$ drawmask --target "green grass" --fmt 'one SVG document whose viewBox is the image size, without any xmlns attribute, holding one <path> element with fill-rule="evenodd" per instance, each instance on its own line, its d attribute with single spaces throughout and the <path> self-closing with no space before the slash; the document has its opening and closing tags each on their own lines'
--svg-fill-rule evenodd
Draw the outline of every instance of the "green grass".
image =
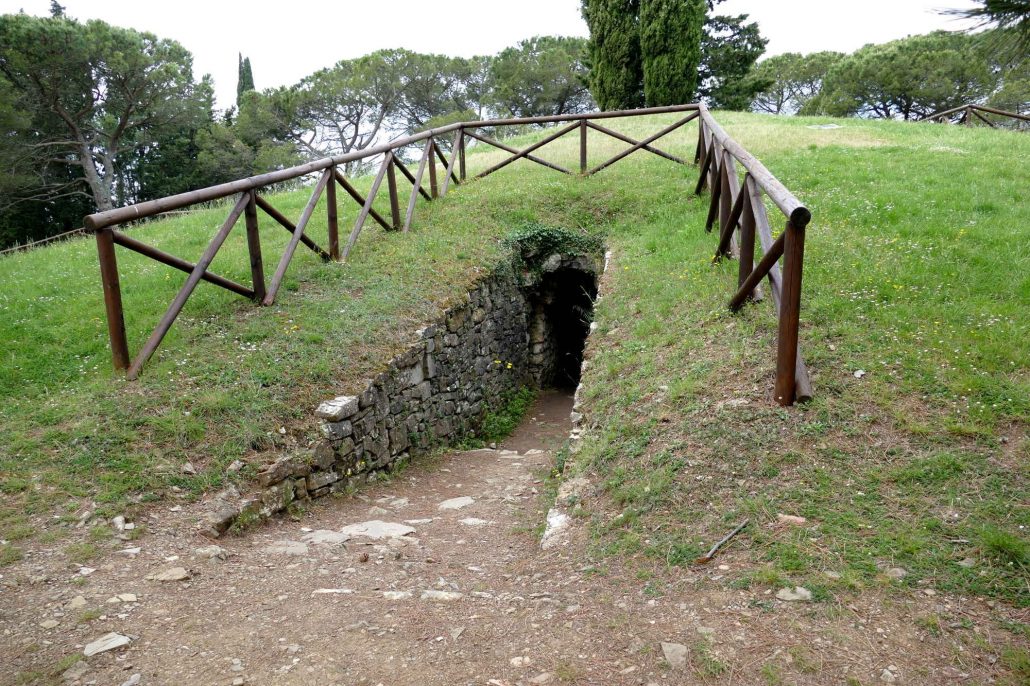
<svg viewBox="0 0 1030 686">
<path fill-rule="evenodd" d="M 388 234 L 369 223 L 347 265 L 323 264 L 301 247 L 275 307 L 261 308 L 202 283 L 139 382 L 127 383 L 110 370 L 94 246 L 85 239 L 0 259 L 0 344 L 5 360 L 0 369 L 0 530 L 25 531 L 26 518 L 56 515 L 69 527 L 87 498 L 111 513 L 131 502 L 161 499 L 173 486 L 193 495 L 222 485 L 228 463 L 286 449 L 310 435 L 310 410 L 324 397 L 355 390 L 504 254 L 502 239 L 516 227 L 538 223 L 602 237 L 614 256 L 599 306 L 583 401 L 591 430 L 569 467 L 590 472 L 605 486 L 605 499 L 586 506 L 600 553 L 626 555 L 659 569 L 688 564 L 747 515 L 754 523 L 723 552 L 754 562 L 728 585 L 806 584 L 825 598 L 867 588 L 906 589 L 920 584 L 1027 604 L 1027 444 L 1030 277 L 1030 186 L 1022 159 L 1030 158 L 1030 137 L 985 129 L 842 120 L 839 130 L 808 129 L 827 120 L 717 113 L 720 122 L 805 202 L 815 216 L 807 232 L 801 339 L 817 397 L 806 406 L 783 410 L 771 402 L 776 324 L 769 299 L 732 316 L 725 307 L 736 281 L 736 263 L 711 264 L 716 239 L 702 230 L 708 201 L 691 196 L 697 172 L 640 151 L 590 179 L 567 177 L 524 161 L 419 209 L 411 234 Z M 185 276 L 119 250 L 130 346 L 138 349 Z M 222 206 L 139 227 L 132 234 L 186 258 L 198 256 L 229 208 Z M 232 235 L 212 269 L 245 283 L 248 274 L 243 231 Z M 665 116 L 615 122 L 616 129 L 640 139 L 674 120 Z M 579 141 L 570 136 L 543 150 L 547 158 L 575 169 Z M 273 265 L 288 235 L 262 217 L 266 264 Z M 662 139 L 662 148 L 691 158 L 696 128 Z M 591 163 L 598 163 L 624 147 L 591 131 Z M 308 195 L 301 191 L 275 196 L 275 205 L 296 218 Z M 811 526 L 787 530 L 768 526 L 778 512 L 803 515 Z M 499 151 L 470 155 L 472 173 L 503 158 Z M 309 233 L 325 244 L 324 210 L 317 210 Z M 899 565 L 910 573 L 901 581 L 887 581 L 882 571 Z M 341 204 L 345 232 L 357 207 Z M 738 396 L 751 402 L 736 408 L 717 404 Z M 199 467 L 197 477 L 180 473 L 185 460 Z"/>
</svg>

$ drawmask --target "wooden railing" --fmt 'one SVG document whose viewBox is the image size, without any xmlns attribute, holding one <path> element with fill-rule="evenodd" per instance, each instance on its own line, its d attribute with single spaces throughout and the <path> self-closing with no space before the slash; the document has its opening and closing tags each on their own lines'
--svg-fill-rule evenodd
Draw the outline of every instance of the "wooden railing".
<svg viewBox="0 0 1030 686">
<path fill-rule="evenodd" d="M 711 200 L 706 226 L 709 232 L 718 221 L 720 241 L 713 260 L 734 256 L 739 258 L 738 289 L 729 302 L 729 307 L 736 312 L 748 301 L 760 296 L 759 285 L 767 277 L 778 316 L 777 366 L 774 396 L 779 405 L 788 405 L 811 398 L 812 392 L 809 375 L 801 357 L 798 340 L 805 230 L 811 219 L 811 212 L 752 155 L 726 134 L 702 104 L 696 157 L 701 169 L 695 192 L 699 195 L 707 185 L 711 190 Z M 786 218 L 785 230 L 774 241 L 763 197 L 768 197 Z M 763 256 L 755 265 L 755 238 L 761 245 Z M 739 176 L 738 163 L 745 173 L 742 182 Z M 783 257 L 782 272 L 778 263 Z"/>
<path fill-rule="evenodd" d="M 507 151 L 510 156 L 475 175 L 480 179 L 522 158 L 568 175 L 573 171 L 532 154 L 547 144 L 573 132 L 579 132 L 579 175 L 594 175 L 640 149 L 683 165 L 688 162 L 651 144 L 700 116 L 701 122 L 697 159 L 703 167 L 697 193 L 710 181 L 713 189 L 709 228 L 719 212 L 724 242 L 735 244 L 733 228 L 752 226 L 757 228 L 767 257 L 754 270 L 747 260 L 754 252 L 741 251 L 741 274 L 750 273 L 748 291 L 730 304 L 736 309 L 764 276 L 769 277 L 780 314 L 779 364 L 799 368 L 797 384 L 776 384 L 777 400 L 786 405 L 812 394 L 797 348 L 803 230 L 811 215 L 763 166 L 722 131 L 702 104 L 692 104 L 645 109 L 455 123 L 359 151 L 165 198 L 89 215 L 83 224 L 96 235 L 113 363 L 134 380 L 153 354 L 201 280 L 206 281 L 265 305 L 273 304 L 297 248 L 302 243 L 325 261 L 347 260 L 369 216 L 387 231 L 409 231 L 419 195 L 430 201 L 446 194 L 452 182 L 456 185 L 466 182 L 466 146 L 469 139 Z M 115 250 L 115 244 L 190 274 L 137 356 L 130 360 Z M 116 226 L 197 204 L 235 196 L 234 207 L 196 264 L 156 249 L 118 231 Z M 242 215 L 245 221 L 251 272 L 251 285 L 240 284 L 209 271 L 210 264 Z M 742 202 L 732 160 L 738 160 L 749 173 L 744 185 L 758 198 L 763 190 L 791 217 L 784 279 L 773 263 L 784 253 L 784 237 L 772 242 L 763 208 L 752 199 Z M 315 173 L 320 177 L 295 225 L 258 192 L 268 186 Z M 684 112 L 682 118 L 641 141 L 597 123 L 597 119 Z M 290 238 L 266 286 L 259 228 L 258 209 L 290 233 Z M 549 124 L 566 124 L 522 151 L 490 137 L 482 130 L 508 126 Z M 628 144 L 628 148 L 591 169 L 587 163 L 587 133 L 589 128 Z M 383 155 L 368 194 L 363 196 L 340 170 L 342 164 Z M 337 185 L 361 207 L 345 245 L 340 249 Z M 304 233 L 323 193 L 327 201 L 328 246 L 325 250 Z M 382 217 L 372 206 L 385 179 L 389 195 L 390 218 Z M 400 149 L 422 145 L 418 165 L 414 173 L 400 160 Z M 412 185 L 403 217 L 397 171 Z M 450 157 L 437 142 L 443 135 L 451 139 Z M 733 252 L 721 245 L 719 255 Z M 428 170 L 429 190 L 423 185 Z M 784 345 L 794 352 L 784 355 Z"/>
<path fill-rule="evenodd" d="M 967 104 L 931 114 L 919 120 L 931 122 L 963 124 L 967 126 L 973 126 L 977 121 L 992 128 L 998 128 L 997 124 L 989 119 L 986 115 L 992 115 L 1012 119 L 1017 130 L 1026 129 L 1026 123 L 1030 121 L 1030 116 L 986 106 L 973 104 Z"/>
</svg>

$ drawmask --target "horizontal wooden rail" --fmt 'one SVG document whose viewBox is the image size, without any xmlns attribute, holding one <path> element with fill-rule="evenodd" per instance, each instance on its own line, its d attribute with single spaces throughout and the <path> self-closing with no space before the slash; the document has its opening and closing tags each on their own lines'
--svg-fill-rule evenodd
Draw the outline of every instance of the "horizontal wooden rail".
<svg viewBox="0 0 1030 686">
<path fill-rule="evenodd" d="M 532 153 L 578 129 L 579 174 L 595 174 L 640 150 L 682 165 L 686 161 L 651 144 L 696 119 L 700 119 L 695 159 L 701 169 L 695 192 L 712 189 L 706 228 L 719 224 L 719 243 L 715 258 L 740 257 L 737 291 L 729 303 L 734 310 L 761 298 L 760 282 L 768 278 L 779 320 L 775 398 L 784 405 L 811 396 L 811 386 L 797 344 L 804 231 L 811 218 L 810 212 L 753 156 L 726 134 L 702 104 L 456 123 L 361 150 L 186 193 L 86 216 L 84 226 L 96 233 L 114 367 L 129 368 L 128 377 L 135 378 L 160 343 L 198 283 L 203 280 L 268 306 L 274 302 L 298 246 L 302 244 L 324 260 L 348 259 L 369 216 L 385 230 L 410 230 L 419 196 L 431 202 L 466 180 L 466 142 L 471 139 L 507 152 L 509 156 L 478 173 L 480 179 L 522 159 L 568 175 L 571 171 Z M 190 275 L 130 367 L 114 245 L 118 244 Z M 196 264 L 149 246 L 110 227 L 226 197 L 237 197 L 230 215 Z M 209 266 L 240 216 L 245 216 L 252 285 L 248 287 L 207 271 Z M 262 188 L 313 174 L 320 175 L 296 224 L 258 193 Z M 292 235 L 266 287 L 258 222 L 258 208 Z M 654 134 L 639 140 L 595 122 L 600 119 L 672 113 L 687 113 Z M 508 126 L 553 124 L 564 124 L 522 150 L 492 138 L 483 131 Z M 363 194 L 339 171 L 339 164 L 383 156 L 368 194 Z M 627 143 L 629 147 L 594 167 L 588 168 L 588 129 Z M 361 208 L 345 245 L 340 245 L 336 184 Z M 323 249 L 305 233 L 321 197 L 325 196 L 329 251 Z M 786 231 L 774 242 L 763 200 L 763 193 L 787 216 Z M 417 169 L 413 174 L 403 162 L 398 150 L 417 145 L 422 147 Z M 389 190 L 390 217 L 387 221 L 373 206 L 384 180 Z M 412 185 L 403 214 L 395 171 L 399 170 Z M 439 136 L 453 134 L 449 152 L 440 147 Z M 755 265 L 756 242 L 764 253 Z M 738 176 L 738 165 L 744 169 L 743 183 Z M 422 184 L 428 174 L 428 189 Z"/>
<path fill-rule="evenodd" d="M 977 111 L 1018 120 L 1030 122 L 1030 115 L 1026 115 L 1014 112 L 999 109 L 983 105 L 971 104 L 967 104 L 945 110 L 931 114 L 919 119 L 919 121 L 941 121 L 945 118 L 961 113 L 965 113 L 967 115 L 971 112 L 976 115 Z"/>
<path fill-rule="evenodd" d="M 84 222 L 85 228 L 95 231 L 109 226 L 147 218 L 167 211 L 222 198 L 309 175 L 336 166 L 373 157 L 460 129 L 487 128 L 509 125 L 520 125 L 578 121 L 582 119 L 600 119 L 658 114 L 698 110 L 702 106 L 695 104 L 590 113 L 507 119 L 499 119 L 457 123 L 425 131 L 358 151 L 314 161 L 292 167 L 205 188 L 89 215 Z"/>
<path fill-rule="evenodd" d="M 738 288 L 729 301 L 729 309 L 737 312 L 746 302 L 760 299 L 759 284 L 768 278 L 778 319 L 776 369 L 774 399 L 783 406 L 812 397 L 810 377 L 802 359 L 798 342 L 805 229 L 811 219 L 811 212 L 752 155 L 724 132 L 703 105 L 700 109 L 701 120 L 695 158 L 700 166 L 701 175 L 695 187 L 695 193 L 700 194 L 706 186 L 712 189 L 706 231 L 719 224 L 719 242 L 713 261 L 738 253 L 741 262 L 738 272 Z M 762 195 L 768 196 L 786 217 L 785 231 L 774 242 Z M 754 261 L 756 239 L 764 253 L 756 266 Z M 743 182 L 738 176 L 737 164 L 744 168 Z M 782 257 L 783 269 L 778 264 Z"/>
</svg>

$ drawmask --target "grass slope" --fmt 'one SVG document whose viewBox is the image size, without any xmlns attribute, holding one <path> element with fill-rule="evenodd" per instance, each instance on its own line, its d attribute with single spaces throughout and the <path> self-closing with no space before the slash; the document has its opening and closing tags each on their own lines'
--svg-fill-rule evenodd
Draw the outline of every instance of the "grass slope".
<svg viewBox="0 0 1030 686">
<path fill-rule="evenodd" d="M 805 583 L 823 595 L 886 582 L 882 570 L 900 565 L 910 572 L 902 582 L 993 595 L 1026 605 L 1028 352 L 1025 310 L 1030 302 L 1027 159 L 1030 137 L 988 130 L 848 120 L 835 130 L 808 129 L 814 121 L 726 113 L 718 119 L 812 209 L 805 273 L 802 344 L 818 397 L 808 406 L 783 411 L 770 403 L 775 325 L 770 301 L 731 316 L 724 307 L 735 282 L 736 264 L 710 265 L 715 238 L 702 230 L 706 202 L 690 196 L 696 172 L 640 151 L 591 179 L 568 178 L 524 161 L 420 209 L 412 234 L 387 234 L 369 224 L 347 265 L 324 264 L 300 251 L 276 307 L 259 308 L 206 284 L 200 287 L 140 381 L 129 385 L 110 371 L 94 252 L 85 240 L 0 259 L 0 341 L 6 358 L 0 376 L 1 422 L 6 439 L 0 450 L 0 539 L 17 540 L 53 511 L 68 524 L 49 528 L 47 537 L 64 537 L 89 499 L 110 513 L 132 500 L 159 498 L 172 487 L 196 494 L 224 482 L 229 461 L 277 451 L 307 435 L 309 409 L 322 397 L 354 388 L 501 255 L 498 239 L 527 219 L 602 234 L 614 254 L 584 383 L 590 435 L 571 468 L 595 474 L 606 486 L 606 500 L 587 511 L 602 551 L 632 555 L 654 570 L 687 563 L 746 515 L 754 524 L 736 543 L 761 564 L 732 584 Z M 121 251 L 120 256 L 131 346 L 140 345 L 185 276 Z M 228 209 L 222 207 L 140 227 L 137 235 L 182 256 L 198 255 Z M 233 235 L 213 269 L 243 282 L 247 277 L 243 232 Z M 618 122 L 614 127 L 639 139 L 673 120 L 669 116 Z M 545 156 L 574 169 L 579 143 L 573 135 L 545 149 Z M 819 526 L 785 531 L 767 526 L 778 511 L 803 515 Z M 692 157 L 696 130 L 691 127 L 664 139 L 664 149 Z M 264 221 L 266 263 L 273 263 L 288 234 Z M 591 131 L 591 162 L 600 162 L 624 146 Z M 275 199 L 287 215 L 298 216 L 307 194 L 299 191 Z M 470 156 L 471 172 L 500 160 L 504 153 L 486 152 Z M 324 212 L 318 212 L 310 233 L 324 245 Z M 201 470 L 196 477 L 179 472 L 187 459 Z M 750 401 L 736 408 L 719 404 L 734 397 Z M 4 556 L 16 557 L 16 543 L 4 546 Z"/>
</svg>

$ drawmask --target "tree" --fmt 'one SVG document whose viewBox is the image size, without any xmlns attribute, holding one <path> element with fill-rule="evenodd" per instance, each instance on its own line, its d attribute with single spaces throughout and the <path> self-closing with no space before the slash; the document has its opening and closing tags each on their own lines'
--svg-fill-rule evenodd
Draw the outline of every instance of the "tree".
<svg viewBox="0 0 1030 686">
<path fill-rule="evenodd" d="M 640 45 L 642 57 L 643 87 L 646 106 L 655 106 L 690 103 L 695 95 L 701 51 L 702 30 L 705 16 L 705 0 L 640 0 Z"/>
<path fill-rule="evenodd" d="M 1010 62 L 1024 62 L 1030 49 L 1030 0 L 977 0 L 977 7 L 954 10 L 944 10 L 944 13 L 975 20 L 977 28 L 992 26 L 1000 30 L 992 32 L 998 48 L 1002 50 Z"/>
<path fill-rule="evenodd" d="M 978 50 L 976 37 L 939 31 L 930 34 L 916 36 L 876 45 L 868 45 L 842 60 L 828 71 L 822 93 L 818 99 L 818 112 L 838 116 L 856 115 L 879 118 L 917 119 L 939 111 L 984 99 L 997 88 L 998 76 Z"/>
<path fill-rule="evenodd" d="M 505 49 L 491 63 L 491 101 L 504 114 L 517 117 L 531 117 L 585 112 L 593 109 L 594 103 L 585 84 L 587 71 L 585 64 L 587 41 L 580 38 L 543 36 L 521 41 L 518 45 Z"/>
<path fill-rule="evenodd" d="M 821 91 L 823 81 L 829 69 L 847 56 L 843 53 L 826 51 L 804 55 L 797 53 L 786 53 L 769 58 L 759 63 L 755 70 L 755 76 L 758 80 L 772 83 L 755 96 L 752 107 L 756 111 L 777 114 L 796 114 Z"/>
<path fill-rule="evenodd" d="M 82 24 L 64 17 L 38 18 L 22 14 L 0 16 L 0 71 L 32 120 L 32 128 L 39 134 L 31 146 L 40 165 L 60 164 L 80 167 L 81 180 L 72 175 L 69 186 L 85 183 L 98 210 L 113 208 L 121 160 L 148 145 L 162 132 L 173 130 L 207 115 L 197 95 L 197 85 L 192 78 L 192 56 L 178 43 L 128 29 L 117 28 L 96 20 Z"/>
<path fill-rule="evenodd" d="M 731 16 L 721 15 L 708 16 L 705 22 L 702 44 L 702 57 L 699 73 L 698 95 L 712 107 L 736 110 L 748 109 L 756 94 L 771 86 L 769 79 L 763 79 L 754 73 L 755 64 L 764 51 L 768 41 L 761 36 L 757 23 L 747 22 L 748 14 Z M 709 1 L 710 10 L 722 0 Z"/>
<path fill-rule="evenodd" d="M 244 58 L 240 52 L 239 56 L 238 69 L 237 98 L 236 101 L 237 108 L 240 104 L 244 93 L 255 90 L 253 75 L 249 57 Z"/>
<path fill-rule="evenodd" d="M 589 89 L 601 110 L 637 108 L 643 105 L 643 74 L 639 30 L 639 0 L 581 0 L 583 16 L 591 32 L 588 45 Z"/>
</svg>

